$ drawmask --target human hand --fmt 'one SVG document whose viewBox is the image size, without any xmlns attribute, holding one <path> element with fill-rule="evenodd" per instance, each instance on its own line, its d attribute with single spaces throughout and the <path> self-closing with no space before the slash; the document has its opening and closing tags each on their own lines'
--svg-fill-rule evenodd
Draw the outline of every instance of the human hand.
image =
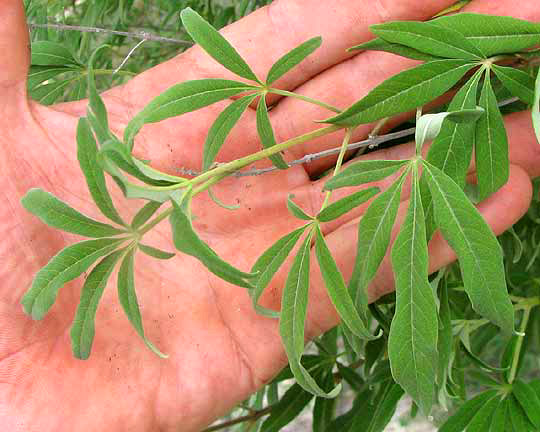
<svg viewBox="0 0 540 432">
<path fill-rule="evenodd" d="M 4 205 L 0 213 L 0 226 L 4 235 L 0 248 L 0 328 L 1 423 L 8 430 L 93 430 L 103 426 L 113 430 L 197 430 L 222 414 L 273 377 L 286 363 L 276 321 L 256 315 L 246 292 L 211 276 L 197 261 L 183 255 L 165 264 L 138 257 L 137 287 L 148 337 L 170 358 L 161 361 L 145 348 L 120 310 L 113 288 L 105 292 L 96 320 L 96 337 L 91 358 L 86 363 L 72 358 L 68 334 L 80 291 L 80 280 L 61 289 L 57 303 L 43 321 L 34 322 L 24 315 L 19 303 L 35 272 L 57 251 L 74 240 L 73 236 L 60 234 L 45 227 L 20 207 L 19 198 L 31 187 L 44 187 L 88 215 L 97 217 L 76 162 L 75 133 L 77 118 L 85 114 L 86 102 L 62 104 L 49 108 L 26 102 L 25 77 L 28 64 L 27 36 L 19 0 L 6 0 L 0 6 L 0 46 L 8 59 L 0 74 L 3 95 L 0 104 L 1 182 Z M 261 76 L 279 56 L 310 36 L 323 35 L 324 47 L 277 84 L 343 107 L 362 97 L 372 86 L 413 63 L 383 53 L 364 53 L 353 57 L 344 50 L 371 37 L 366 26 L 384 19 L 426 19 L 453 1 L 436 1 L 421 5 L 408 1 L 375 2 L 371 10 L 346 2 L 279 1 L 223 31 Z M 203 196 L 194 203 L 197 231 L 221 256 L 246 270 L 257 256 L 276 239 L 297 226 L 284 205 L 289 192 L 303 208 L 316 212 L 323 200 L 322 181 L 309 180 L 334 162 L 327 160 L 259 177 L 227 180 L 214 190 L 225 203 L 240 199 L 241 208 L 235 212 L 224 212 Z M 230 76 L 198 48 L 193 49 L 104 94 L 113 129 L 121 131 L 129 119 L 157 94 L 176 82 L 197 78 Z M 171 171 L 180 166 L 199 168 L 205 134 L 225 102 L 191 114 L 145 127 L 136 143 L 136 152 L 157 167 Z M 513 167 L 508 184 L 479 207 L 496 233 L 504 231 L 527 210 L 531 191 L 528 176 L 540 174 L 540 154 L 526 115 L 516 114 L 508 119 Z M 313 130 L 313 120 L 329 116 L 326 111 L 285 99 L 270 112 L 279 141 Z M 355 254 L 357 220 L 366 206 L 325 228 L 326 237 L 346 278 L 350 275 Z M 313 268 L 307 334 L 311 338 L 337 324 L 338 318 L 325 292 L 318 268 Z M 253 112 L 248 111 L 220 154 L 220 160 L 235 159 L 259 149 Z M 292 149 L 285 157 L 292 159 L 340 144 L 338 133 Z M 455 259 L 451 250 L 438 236 L 431 244 L 431 271 Z M 394 287 L 387 260 L 369 290 L 372 300 Z M 486 13 L 515 13 L 512 2 L 506 0 L 493 4 L 475 0 L 468 9 Z M 285 273 L 278 274 L 262 301 L 265 306 L 278 309 Z M 406 145 L 370 154 L 369 158 L 398 158 L 412 155 L 412 148 Z M 152 244 L 170 249 L 168 229 L 164 225 L 152 232 Z M 519 18 L 539 18 L 533 4 L 522 5 Z M 360 126 L 353 138 L 362 139 L 369 133 L 369 126 Z M 134 213 L 134 203 L 125 202 L 120 212 Z M 62 403 L 62 412 L 53 409 Z"/>
</svg>

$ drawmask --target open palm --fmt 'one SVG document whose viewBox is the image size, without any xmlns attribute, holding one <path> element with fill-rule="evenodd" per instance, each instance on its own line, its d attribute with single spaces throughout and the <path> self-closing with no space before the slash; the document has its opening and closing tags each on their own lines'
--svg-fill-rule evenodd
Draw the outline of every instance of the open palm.
<svg viewBox="0 0 540 432">
<path fill-rule="evenodd" d="M 57 251 L 78 239 L 48 228 L 21 208 L 19 199 L 31 186 L 45 188 L 89 216 L 100 218 L 92 203 L 77 164 L 74 134 L 78 118 L 85 113 L 86 101 L 45 107 L 26 101 L 25 78 L 28 64 L 27 39 L 21 0 L 6 0 L 0 6 L 0 47 L 9 60 L 0 72 L 0 146 L 0 192 L 3 204 L 0 211 L 0 423 L 9 431 L 86 430 L 199 430 L 271 379 L 286 363 L 276 321 L 256 314 L 246 291 L 214 277 L 196 260 L 182 254 L 165 263 L 137 255 L 136 287 L 148 338 L 170 357 L 162 361 L 145 347 L 122 312 L 113 285 L 105 292 L 96 317 L 96 336 L 91 357 L 86 362 L 74 359 L 70 350 L 69 330 L 80 295 L 80 279 L 61 289 L 58 300 L 45 319 L 36 323 L 23 313 L 19 302 L 37 270 Z M 452 2 L 376 1 L 369 11 L 346 0 L 335 2 L 279 0 L 223 31 L 261 77 L 280 55 L 311 36 L 322 34 L 323 48 L 277 84 L 282 89 L 293 89 L 341 107 L 347 106 L 385 78 L 412 64 L 385 54 L 366 53 L 352 57 L 344 49 L 369 38 L 367 25 L 389 19 L 426 19 Z M 246 271 L 270 244 L 300 224 L 287 211 L 285 201 L 289 192 L 308 213 L 316 212 L 323 202 L 322 181 L 310 179 L 333 164 L 331 158 L 308 165 L 257 177 L 224 180 L 214 191 L 223 202 L 241 205 L 233 212 L 219 208 L 204 195 L 194 201 L 195 227 L 202 238 L 226 260 Z M 155 96 L 175 82 L 206 77 L 230 77 L 228 73 L 196 47 L 105 94 L 112 129 L 120 133 L 130 118 Z M 137 139 L 135 152 L 158 168 L 174 173 L 177 167 L 200 168 L 205 134 L 226 101 L 180 118 L 145 127 Z M 540 157 L 525 115 L 515 115 L 507 120 L 511 141 L 512 168 L 509 183 L 479 207 L 497 234 L 515 222 L 527 209 L 531 192 L 529 177 L 540 173 Z M 313 121 L 329 115 L 322 108 L 284 99 L 270 113 L 279 141 L 313 130 Z M 366 207 L 361 207 L 352 214 L 324 227 L 328 242 L 346 278 L 351 273 L 355 253 L 356 222 Z M 325 292 L 317 267 L 312 269 L 307 334 L 311 338 L 337 324 L 338 318 Z M 259 150 L 254 111 L 248 111 L 221 151 L 219 161 L 231 160 Z M 339 132 L 292 149 L 285 157 L 291 159 L 340 144 Z M 439 236 L 430 243 L 432 271 L 454 259 L 453 253 Z M 278 309 L 285 273 L 278 273 L 262 299 L 265 306 Z M 372 299 L 393 287 L 387 260 L 370 289 Z M 171 250 L 169 228 L 164 223 L 148 234 L 147 243 Z M 504 13 L 511 10 L 511 1 L 500 1 L 496 7 L 475 0 L 470 7 L 480 12 Z M 397 158 L 409 156 L 410 148 L 406 145 L 371 154 L 369 158 Z M 123 215 L 133 214 L 142 204 L 124 201 L 118 192 L 115 198 Z M 522 17 L 534 20 L 533 5 L 522 7 Z M 354 138 L 361 139 L 369 133 L 369 126 L 357 128 Z"/>
</svg>

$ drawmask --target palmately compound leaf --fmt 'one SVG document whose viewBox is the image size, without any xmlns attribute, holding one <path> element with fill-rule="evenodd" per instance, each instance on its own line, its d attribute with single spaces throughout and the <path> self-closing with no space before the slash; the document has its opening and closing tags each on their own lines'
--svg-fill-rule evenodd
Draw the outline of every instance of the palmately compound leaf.
<svg viewBox="0 0 540 432">
<path fill-rule="evenodd" d="M 89 103 L 87 109 L 87 113 L 88 119 L 101 145 L 102 144 L 113 137 L 109 129 L 107 111 L 104 103 L 97 90 L 95 82 L 94 62 L 97 55 L 101 50 L 109 47 L 106 45 L 102 45 L 95 50 L 91 56 L 88 63 L 87 79 L 88 93 L 88 97 Z"/>
<path fill-rule="evenodd" d="M 491 400 L 497 396 L 497 390 L 491 390 L 479 394 L 462 405 L 457 412 L 446 421 L 439 430 L 439 432 L 463 432 L 478 411 Z"/>
<path fill-rule="evenodd" d="M 65 45 L 52 41 L 41 40 L 32 43 L 31 48 L 31 65 L 50 66 L 79 65 L 79 62 L 75 59 L 73 55 Z"/>
<path fill-rule="evenodd" d="M 338 218 L 370 199 L 380 192 L 379 187 L 372 187 L 355 192 L 329 205 L 320 211 L 317 216 L 316 219 L 322 222 L 328 222 Z"/>
<path fill-rule="evenodd" d="M 98 305 L 114 267 L 126 250 L 121 249 L 112 253 L 99 262 L 92 270 L 86 279 L 82 289 L 80 300 L 70 332 L 73 354 L 76 358 L 85 359 L 89 357 L 95 333 L 95 327 L 94 322 Z"/>
<path fill-rule="evenodd" d="M 262 96 L 259 101 L 256 114 L 256 119 L 257 129 L 261 143 L 264 148 L 269 148 L 277 144 L 268 113 L 268 110 L 264 96 Z M 277 169 L 288 169 L 288 165 L 280 154 L 277 153 L 270 156 L 269 158 Z"/>
<path fill-rule="evenodd" d="M 362 44 L 351 47 L 346 51 L 355 51 L 366 50 L 381 51 L 396 54 L 400 56 L 417 60 L 426 61 L 441 60 L 442 58 L 438 56 L 433 56 L 400 44 L 391 43 L 380 38 L 376 38 Z"/>
<path fill-rule="evenodd" d="M 140 111 L 128 124 L 124 133 L 124 141 L 130 149 L 133 147 L 133 141 L 135 137 L 144 124 L 157 122 L 189 112 L 194 111 L 243 92 L 256 89 L 258 88 L 241 82 L 222 79 L 200 79 L 183 82 L 175 85 L 166 90 L 155 98 Z"/>
<path fill-rule="evenodd" d="M 477 123 L 475 147 L 475 156 L 479 196 L 481 200 L 487 197 L 496 191 L 507 182 L 509 174 L 509 166 L 508 143 L 504 121 L 497 104 L 497 100 L 490 82 L 490 74 L 488 69 L 485 75 L 479 104 L 485 111 L 485 115 L 481 117 Z"/>
<path fill-rule="evenodd" d="M 119 300 L 126 315 L 135 329 L 149 349 L 161 358 L 167 358 L 168 356 L 160 351 L 146 338 L 143 325 L 135 288 L 134 267 L 134 257 L 135 251 L 131 250 L 125 256 L 119 270 L 117 287 Z"/>
<path fill-rule="evenodd" d="M 412 186 L 408 211 L 404 222 L 392 248 L 392 266 L 396 283 L 396 310 L 391 325 L 388 343 L 388 353 L 393 377 L 407 392 L 427 416 L 431 412 L 435 391 L 434 385 L 437 374 L 437 355 L 438 325 L 437 308 L 433 292 L 428 279 L 428 253 L 423 211 L 419 188 L 417 165 L 413 169 Z"/>
<path fill-rule="evenodd" d="M 538 23 L 521 20 L 507 16 L 499 16 L 469 13 L 459 13 L 438 18 L 431 23 L 448 28 L 461 33 L 486 56 L 490 56 L 495 54 L 512 53 L 537 45 L 540 37 L 540 24 Z"/>
<path fill-rule="evenodd" d="M 511 94 L 519 98 L 524 102 L 530 105 L 532 105 L 534 101 L 534 92 L 535 82 L 531 75 L 519 69 L 497 65 L 498 64 L 493 64 L 491 67 L 497 77 Z"/>
<path fill-rule="evenodd" d="M 502 250 L 495 236 L 479 212 L 471 203 L 456 183 L 437 168 L 424 161 L 424 171 L 433 200 L 436 224 L 458 257 L 465 289 L 476 312 L 488 319 L 501 328 L 504 333 L 509 334 L 514 330 L 514 314 L 513 307 L 507 292 Z"/>
<path fill-rule="evenodd" d="M 350 186 L 355 186 L 376 181 L 381 180 L 393 174 L 408 163 L 408 160 L 367 160 L 356 162 L 347 166 L 335 176 L 325 183 L 324 190 L 334 190 L 338 188 Z"/>
<path fill-rule="evenodd" d="M 203 155 L 203 163 L 202 167 L 203 171 L 209 169 L 213 163 L 219 151 L 223 145 L 229 133 L 253 100 L 259 95 L 253 94 L 238 99 L 231 103 L 228 107 L 224 109 L 216 119 L 209 130 L 205 141 Z"/>
<path fill-rule="evenodd" d="M 532 121 L 536 137 L 539 144 L 540 144 L 540 71 L 539 69 L 535 83 L 534 102 L 531 111 Z"/>
<path fill-rule="evenodd" d="M 154 258 L 162 260 L 167 260 L 173 258 L 175 255 L 175 253 L 166 252 L 154 247 L 140 243 L 139 242 L 138 247 L 143 253 L 144 253 Z"/>
<path fill-rule="evenodd" d="M 223 260 L 205 243 L 201 240 L 194 230 L 190 219 L 180 205 L 175 202 L 175 200 L 171 200 L 173 205 L 173 211 L 169 219 L 172 229 L 174 246 L 180 251 L 196 258 L 210 271 L 222 279 L 236 285 L 246 288 L 252 288 L 252 285 L 245 279 L 251 279 L 257 275 L 250 273 L 246 273 L 239 270 Z"/>
<path fill-rule="evenodd" d="M 313 398 L 313 394 L 305 390 L 299 384 L 295 384 L 287 390 L 272 410 L 270 416 L 261 424 L 260 432 L 278 432 L 300 414 L 300 413 Z"/>
<path fill-rule="evenodd" d="M 449 90 L 468 71 L 474 67 L 472 63 L 462 60 L 438 60 L 426 63 L 400 73 L 388 79 L 376 87 L 366 96 L 340 114 L 324 121 L 325 123 L 329 123 L 346 126 L 354 126 L 361 124 L 368 123 L 400 113 L 410 111 L 431 101 Z"/>
<path fill-rule="evenodd" d="M 354 302 L 348 290 L 344 279 L 330 251 L 322 234 L 320 227 L 317 224 L 315 246 L 316 254 L 321 273 L 329 296 L 341 319 L 345 324 L 355 335 L 364 339 L 374 339 L 367 326 L 357 312 Z"/>
<path fill-rule="evenodd" d="M 153 201 L 150 201 L 144 205 L 135 215 L 131 223 L 131 227 L 134 229 L 137 229 L 144 225 L 155 213 L 161 207 L 162 203 L 157 202 Z"/>
<path fill-rule="evenodd" d="M 303 220 L 309 221 L 313 220 L 313 217 L 309 216 L 306 212 L 293 201 L 294 196 L 293 194 L 289 194 L 287 200 L 287 207 L 289 211 L 292 215 L 298 219 Z"/>
<path fill-rule="evenodd" d="M 349 289 L 362 318 L 366 318 L 368 301 L 367 292 L 368 285 L 375 276 L 390 243 L 391 234 L 399 205 L 402 186 L 407 170 L 394 184 L 375 198 L 362 217 L 358 226 L 358 234 L 357 253 L 353 272 L 349 284 Z"/>
<path fill-rule="evenodd" d="M 31 213 L 40 218 L 43 222 L 52 227 L 68 232 L 74 233 L 82 236 L 95 238 L 113 236 L 125 233 L 126 231 L 91 219 L 77 211 L 48 192 L 36 188 L 28 191 L 21 201 L 23 207 Z"/>
<path fill-rule="evenodd" d="M 483 53 L 473 44 L 457 31 L 425 22 L 413 21 L 395 21 L 370 26 L 370 30 L 376 35 L 389 42 L 404 45 L 419 51 L 435 56 L 447 58 L 470 60 L 479 60 L 485 57 Z"/>
<path fill-rule="evenodd" d="M 523 409 L 529 419 L 536 429 L 540 429 L 540 399 L 533 388 L 529 385 L 520 380 L 513 382 L 512 389 L 513 394 Z"/>
<path fill-rule="evenodd" d="M 98 148 L 88 122 L 85 118 L 80 118 L 77 129 L 77 156 L 82 171 L 85 177 L 88 188 L 96 204 L 103 214 L 111 220 L 121 225 L 126 225 L 118 213 L 112 201 L 106 185 L 103 169 L 97 160 Z"/>
<path fill-rule="evenodd" d="M 269 70 L 266 80 L 266 86 L 270 85 L 289 71 L 301 62 L 318 48 L 321 46 L 322 41 L 322 37 L 315 37 L 308 40 L 291 50 L 275 62 Z"/>
<path fill-rule="evenodd" d="M 260 81 L 245 61 L 226 39 L 211 25 L 207 22 L 196 12 L 190 8 L 186 8 L 181 13 L 182 22 L 186 30 L 196 43 L 200 45 L 209 55 L 226 68 L 241 77 L 260 83 Z"/>
<path fill-rule="evenodd" d="M 264 290 L 268 285 L 275 274 L 289 255 L 308 225 L 304 225 L 282 237 L 266 250 L 257 260 L 251 269 L 251 273 L 257 274 L 254 281 L 255 289 L 251 291 L 251 295 L 254 307 L 261 314 L 272 317 L 278 317 L 279 314 L 271 310 L 261 307 L 258 302 Z"/>
<path fill-rule="evenodd" d="M 289 361 L 289 366 L 298 384 L 308 391 L 319 397 L 332 398 L 336 396 L 342 388 L 340 384 L 328 393 L 323 390 L 300 362 L 301 357 L 304 350 L 305 334 L 304 330 L 307 313 L 309 283 L 311 242 L 312 236 L 312 230 L 305 239 L 296 255 L 286 281 L 282 296 L 279 330 Z"/>
<path fill-rule="evenodd" d="M 39 320 L 43 318 L 54 303 L 56 299 L 58 291 L 63 285 L 79 276 L 85 271 L 99 258 L 111 252 L 119 246 L 125 239 L 102 238 L 102 239 L 84 241 L 68 246 L 56 255 L 36 274 L 31 287 L 24 296 L 21 302 L 26 313 L 32 316 L 33 319 Z"/>
</svg>

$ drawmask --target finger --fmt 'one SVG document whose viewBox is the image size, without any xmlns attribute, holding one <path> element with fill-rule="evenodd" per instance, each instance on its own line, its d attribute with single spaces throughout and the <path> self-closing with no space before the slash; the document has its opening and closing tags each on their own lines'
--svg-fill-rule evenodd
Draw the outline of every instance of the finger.
<svg viewBox="0 0 540 432">
<path fill-rule="evenodd" d="M 532 186 L 527 173 L 518 166 L 512 165 L 510 171 L 510 178 L 507 184 L 492 196 L 479 204 L 478 208 L 497 236 L 516 223 L 528 209 L 532 194 Z M 308 313 L 308 322 L 309 334 L 313 337 L 335 326 L 340 321 L 326 293 L 320 272 L 315 265 L 311 275 L 310 307 Z M 349 280 L 352 273 L 356 254 L 357 226 L 356 222 L 347 225 L 326 236 L 327 243 L 345 279 Z M 394 282 L 389 253 L 388 251 L 379 270 L 369 287 L 369 296 L 371 302 L 382 296 L 394 290 Z M 429 272 L 431 273 L 450 263 L 456 259 L 455 254 L 440 234 L 436 233 L 429 245 Z M 408 203 L 407 201 L 401 204 L 393 234 L 394 239 L 397 234 L 400 222 L 404 219 Z"/>
<path fill-rule="evenodd" d="M 29 64 L 29 43 L 28 32 L 25 20 L 24 7 L 22 0 L 3 0 L 0 4 L 0 49 L 4 60 L 0 69 L 0 86 L 5 93 L 0 98 L 0 102 L 8 103 L 12 102 L 11 94 L 25 95 L 26 81 L 26 77 Z"/>
<path fill-rule="evenodd" d="M 338 107 L 347 107 L 363 97 L 373 88 L 385 80 L 405 69 L 414 66 L 417 62 L 399 57 L 392 54 L 375 52 L 364 52 L 325 71 L 296 89 L 298 93 L 307 95 Z M 286 140 L 313 130 L 321 126 L 312 121 L 329 117 L 328 111 L 317 106 L 306 104 L 300 101 L 289 98 L 280 102 L 272 112 L 272 119 L 276 125 L 276 135 L 282 140 Z M 540 20 L 540 11 L 534 2 L 524 2 L 523 6 L 516 10 L 514 0 L 502 0 L 494 3 L 487 0 L 475 0 L 468 6 L 467 11 L 487 13 L 510 14 L 529 20 Z M 291 150 L 296 158 L 339 146 L 343 133 L 335 133 L 298 146 Z M 335 157 L 330 157 L 306 166 L 308 173 L 313 175 L 329 167 L 335 162 Z M 356 129 L 353 140 L 360 140 L 366 138 L 374 126 L 370 125 L 361 125 Z"/>
</svg>

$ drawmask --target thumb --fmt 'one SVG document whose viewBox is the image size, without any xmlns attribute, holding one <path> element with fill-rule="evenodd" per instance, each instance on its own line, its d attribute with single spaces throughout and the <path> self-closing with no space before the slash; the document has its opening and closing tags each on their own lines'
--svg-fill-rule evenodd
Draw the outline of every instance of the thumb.
<svg viewBox="0 0 540 432">
<path fill-rule="evenodd" d="M 0 88 L 4 91 L 15 91 L 20 95 L 26 95 L 26 77 L 29 65 L 30 49 L 28 30 L 26 24 L 23 0 L 0 0 L 0 52 L 5 60 L 0 69 Z M 2 97 L 0 99 L 6 101 L 10 98 Z"/>
</svg>

